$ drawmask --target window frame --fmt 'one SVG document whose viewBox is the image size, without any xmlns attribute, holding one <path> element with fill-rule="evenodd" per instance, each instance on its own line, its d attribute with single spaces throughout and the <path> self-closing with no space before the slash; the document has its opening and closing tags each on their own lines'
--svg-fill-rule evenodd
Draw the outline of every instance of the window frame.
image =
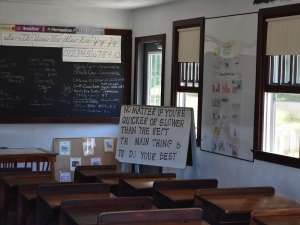
<svg viewBox="0 0 300 225">
<path fill-rule="evenodd" d="M 162 52 L 160 51 L 151 52 L 153 51 L 149 52 L 148 51 L 147 61 L 148 59 L 147 68 L 147 88 L 146 88 L 147 90 L 146 105 L 150 105 L 150 103 L 148 101 L 150 100 L 151 103 L 150 97 L 151 87 L 151 78 L 153 75 L 151 74 L 152 70 L 151 71 L 152 63 L 150 55 L 159 55 L 157 54 L 161 55 L 161 62 L 162 60 Z M 160 104 L 160 105 L 157 106 L 161 106 L 161 100 L 160 101 L 159 100 Z M 160 98 L 161 99 L 161 97 L 163 93 L 161 93 Z M 154 75 L 154 76 L 158 76 L 156 75 L 158 74 Z M 161 73 L 160 76 L 161 78 Z"/>
<path fill-rule="evenodd" d="M 161 106 L 164 106 L 164 100 L 165 80 L 165 54 L 166 48 L 165 50 L 166 40 L 166 34 L 158 34 L 156 35 L 149 36 L 137 37 L 135 39 L 134 60 L 134 75 L 133 96 L 133 104 L 137 104 L 138 100 L 138 94 L 137 90 L 138 86 L 138 79 L 139 73 L 138 69 L 139 61 L 139 52 L 138 54 L 139 48 L 139 44 L 151 43 L 156 42 L 161 42 L 162 46 L 162 51 L 161 49 L 162 54 L 162 58 L 161 85 Z"/>
<path fill-rule="evenodd" d="M 298 93 L 300 94 L 300 89 L 297 87 L 292 87 L 292 91 L 290 86 L 282 87 L 278 90 L 276 86 L 269 85 L 268 82 L 269 77 L 268 74 L 268 58 L 266 55 L 267 31 L 267 24 L 266 19 L 289 16 L 300 15 L 300 4 L 292 4 L 290 5 L 274 7 L 270 8 L 260 9 L 258 15 L 258 24 L 257 47 L 257 57 L 256 80 L 256 95 L 255 99 L 256 105 L 255 110 L 254 133 L 254 143 L 252 152 L 254 153 L 254 159 L 260 160 L 273 163 L 287 166 L 296 168 L 300 168 L 300 159 L 292 157 L 266 152 L 263 151 L 263 139 L 264 125 L 263 127 L 264 119 L 264 100 L 265 92 L 270 91 L 275 92 Z"/>
<path fill-rule="evenodd" d="M 171 106 L 177 106 L 177 92 L 196 93 L 198 94 L 198 112 L 196 116 L 198 117 L 198 121 L 195 125 L 197 128 L 197 134 L 196 141 L 199 148 L 201 140 L 201 131 L 202 105 L 202 98 L 203 72 L 203 68 L 204 60 L 203 62 L 204 54 L 204 40 L 205 32 L 204 34 L 205 26 L 205 17 L 200 17 L 198 18 L 194 18 L 185 20 L 175 21 L 173 22 L 172 41 L 172 61 L 171 84 Z M 179 34 L 177 30 L 180 29 L 192 28 L 194 27 L 200 27 L 200 34 L 199 65 L 199 83 L 198 87 L 184 87 L 180 86 L 180 78 L 179 74 L 180 68 L 180 64 L 178 61 L 178 54 Z"/>
</svg>

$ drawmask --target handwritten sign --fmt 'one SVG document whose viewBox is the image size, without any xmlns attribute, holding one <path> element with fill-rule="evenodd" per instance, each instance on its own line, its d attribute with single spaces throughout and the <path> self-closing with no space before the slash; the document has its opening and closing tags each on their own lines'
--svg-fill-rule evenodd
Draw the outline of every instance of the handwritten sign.
<svg viewBox="0 0 300 225">
<path fill-rule="evenodd" d="M 31 32 L 3 32 L 2 35 L 2 45 L 13 46 L 32 46 L 32 36 L 33 36 Z"/>
<path fill-rule="evenodd" d="M 34 31 L 33 36 L 33 41 L 32 45 L 34 46 L 41 47 L 63 47 L 63 34 L 55 33 L 35 33 Z"/>
<path fill-rule="evenodd" d="M 121 48 L 121 36 L 103 35 L 93 35 L 93 48 L 97 48 L 110 49 L 120 50 Z"/>
<path fill-rule="evenodd" d="M 121 63 L 121 50 L 101 49 L 93 49 L 93 62 L 106 62 L 117 63 Z"/>
<path fill-rule="evenodd" d="M 73 48 L 72 48 L 63 48 L 63 61 L 76 62 L 93 62 L 93 54 L 92 49 Z"/>
<path fill-rule="evenodd" d="M 86 48 L 91 48 L 93 43 L 93 36 L 89 35 L 85 35 L 81 34 L 82 35 L 74 34 L 64 34 L 63 37 L 63 47 Z"/>
<path fill-rule="evenodd" d="M 121 162 L 159 166 L 184 169 L 186 165 L 187 153 L 190 133 L 192 108 L 167 107 L 149 106 L 127 105 L 123 105 L 121 109 L 119 128 L 119 133 L 116 151 L 116 158 Z"/>
</svg>

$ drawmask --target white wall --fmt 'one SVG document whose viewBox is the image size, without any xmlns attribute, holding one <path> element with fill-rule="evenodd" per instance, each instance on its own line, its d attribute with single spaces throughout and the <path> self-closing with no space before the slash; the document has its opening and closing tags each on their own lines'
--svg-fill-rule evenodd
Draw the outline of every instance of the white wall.
<svg viewBox="0 0 300 225">
<path fill-rule="evenodd" d="M 165 87 L 165 105 L 170 105 L 171 71 L 172 47 L 172 25 L 174 21 L 199 17 L 204 17 L 208 18 L 253 12 L 258 12 L 259 8 L 264 8 L 282 5 L 300 3 L 300 0 L 279 0 L 266 4 L 253 5 L 253 0 L 186 0 L 164 5 L 141 9 L 133 11 L 133 39 L 137 37 L 161 34 L 166 34 L 166 43 L 165 74 L 166 78 Z M 197 152 L 198 166 L 197 164 L 198 177 L 203 178 L 217 178 L 219 182 L 219 187 L 256 186 L 266 185 L 267 186 L 274 186 L 277 192 L 290 197 L 300 202 L 300 195 L 298 189 L 300 178 L 300 174 L 298 169 L 291 168 L 256 160 L 253 162 L 245 161 L 202 151 L 199 148 Z M 191 178 L 194 172 L 190 166 L 184 173 L 184 178 Z M 179 170 L 164 168 L 164 172 L 176 172 L 179 177 L 181 173 Z"/>
<path fill-rule="evenodd" d="M 132 11 L 126 10 L 100 9 L 89 7 L 69 7 L 24 4 L 14 3 L 0 3 L 0 24 L 17 24 L 40 25 L 67 26 L 77 26 L 101 28 L 124 29 L 132 29 Z M 0 124 L 0 146 L 17 147 L 35 147 L 42 148 L 53 151 L 53 138 L 80 137 L 117 137 L 118 133 L 118 125 L 102 124 Z"/>
<path fill-rule="evenodd" d="M 18 24 L 58 26 L 78 26 L 100 28 L 123 29 L 132 29 L 132 11 L 128 10 L 106 9 L 91 7 L 59 6 L 37 5 L 30 4 L 10 3 L 6 3 L 0 2 L 0 24 Z"/>
<path fill-rule="evenodd" d="M 178 3 L 173 3 L 156 7 L 152 7 L 134 11 L 130 11 L 72 7 L 44 6 L 38 6 L 22 4 L 6 3 L 0 3 L 0 24 L 20 24 L 70 26 L 76 26 L 99 27 L 121 29 L 133 29 L 133 37 L 144 36 L 167 33 L 166 48 L 166 71 L 165 104 L 169 106 L 170 93 L 172 42 L 172 25 L 173 21 L 198 17 L 212 17 L 259 11 L 259 8 L 269 7 L 286 4 L 300 3 L 300 0 L 295 0 L 277 1 L 267 4 L 252 5 L 253 0 L 185 0 Z M 270 185 L 275 187 L 277 192 L 285 195 L 300 201 L 298 186 L 300 179 L 300 174 L 298 169 L 291 168 L 263 162 L 257 160 L 253 163 L 210 153 L 205 152 L 198 150 L 198 170 L 200 178 L 217 178 L 219 181 L 219 187 L 264 185 Z M 113 137 L 117 137 L 118 129 L 118 125 L 104 124 L 0 124 L 0 146 L 19 147 L 41 147 L 49 150 L 53 150 L 53 138 L 68 137 L 102 137 L 106 136 Z M 185 172 L 185 178 L 191 177 L 192 171 L 190 167 Z M 165 169 L 166 172 L 174 170 Z"/>
</svg>

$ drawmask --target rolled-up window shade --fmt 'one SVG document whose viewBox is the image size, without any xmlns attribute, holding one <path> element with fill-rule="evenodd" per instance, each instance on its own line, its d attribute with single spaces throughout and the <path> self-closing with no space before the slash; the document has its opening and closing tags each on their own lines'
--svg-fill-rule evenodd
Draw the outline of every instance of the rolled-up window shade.
<svg viewBox="0 0 300 225">
<path fill-rule="evenodd" d="M 178 62 L 199 62 L 200 39 L 200 27 L 194 27 L 192 28 L 182 29 L 178 29 L 179 35 L 178 58 Z"/>
<path fill-rule="evenodd" d="M 300 16 L 292 16 L 290 17 L 283 17 L 265 20 L 268 22 L 267 42 L 267 46 L 266 53 L 268 55 L 300 55 Z"/>
</svg>

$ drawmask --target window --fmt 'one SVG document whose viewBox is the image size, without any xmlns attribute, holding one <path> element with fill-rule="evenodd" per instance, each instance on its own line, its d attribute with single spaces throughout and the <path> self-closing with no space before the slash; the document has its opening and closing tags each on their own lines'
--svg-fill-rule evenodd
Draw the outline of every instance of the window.
<svg viewBox="0 0 300 225">
<path fill-rule="evenodd" d="M 300 155 L 299 151 L 300 133 L 300 48 L 298 41 L 300 38 L 300 10 L 300 4 L 291 5 L 272 8 L 262 9 L 259 12 L 257 72 L 256 99 L 255 124 L 254 158 L 293 167 L 300 168 Z"/>
<path fill-rule="evenodd" d="M 164 106 L 164 84 L 165 62 L 165 50 L 166 34 L 160 34 L 158 35 L 139 37 L 135 37 L 135 49 L 134 72 L 134 97 L 133 102 L 134 104 L 149 105 Z"/>
<path fill-rule="evenodd" d="M 160 52 L 149 52 L 148 55 L 148 59 L 147 80 L 147 89 L 146 87 L 147 93 L 147 99 L 146 103 L 147 105 L 151 105 L 160 106 L 161 102 L 161 73 L 162 53 Z"/>
<path fill-rule="evenodd" d="M 172 76 L 171 99 L 171 106 L 190 107 L 194 109 L 195 126 L 197 141 L 197 145 L 200 146 L 200 132 L 197 128 L 201 127 L 199 118 L 201 118 L 202 96 L 202 85 L 203 63 L 204 33 L 204 17 L 179 21 L 173 21 L 173 47 Z"/>
</svg>

